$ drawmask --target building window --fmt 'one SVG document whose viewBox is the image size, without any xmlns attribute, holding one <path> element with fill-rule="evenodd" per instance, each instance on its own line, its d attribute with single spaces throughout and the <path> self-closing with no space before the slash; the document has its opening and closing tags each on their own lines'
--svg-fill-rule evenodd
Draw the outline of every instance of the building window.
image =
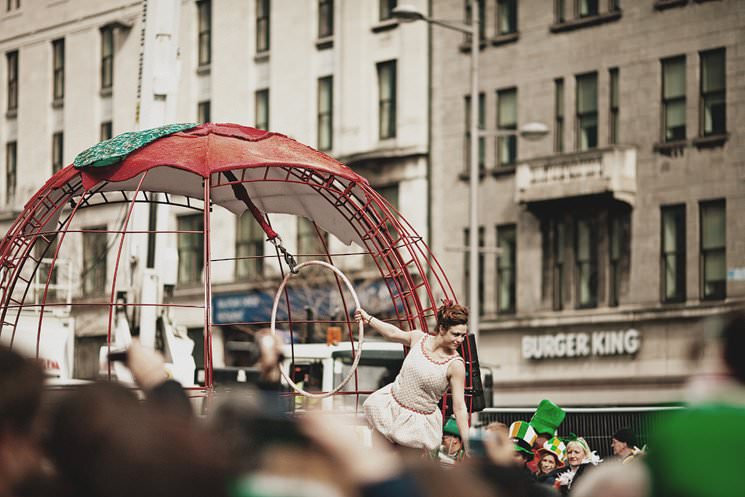
<svg viewBox="0 0 745 497">
<path fill-rule="evenodd" d="M 577 9 L 578 16 L 581 17 L 597 16 L 599 13 L 599 0 L 578 0 Z"/>
<path fill-rule="evenodd" d="M 559 78 L 554 81 L 555 97 L 554 105 L 555 119 L 554 146 L 554 152 L 561 153 L 564 151 L 564 82 L 563 78 Z"/>
<path fill-rule="evenodd" d="M 39 237 L 35 240 L 33 249 L 35 258 L 39 261 L 37 272 L 44 278 L 49 277 L 50 286 L 47 290 L 46 302 L 51 302 L 57 300 L 56 286 L 58 282 L 58 266 L 52 267 L 53 258 L 58 246 L 58 239 L 57 235 L 48 234 L 43 237 Z"/>
<path fill-rule="evenodd" d="M 470 172 L 471 134 L 471 105 L 470 96 L 465 96 L 465 115 L 466 119 L 465 126 L 466 130 L 465 135 L 465 149 L 464 153 L 465 161 L 465 171 Z M 485 130 L 486 124 L 486 99 L 484 93 L 480 93 L 478 105 L 478 126 L 479 130 Z M 485 170 L 486 138 L 483 136 L 478 137 L 478 159 L 479 173 L 483 174 Z"/>
<path fill-rule="evenodd" d="M 208 101 L 199 102 L 198 105 L 197 122 L 204 123 L 211 122 L 211 103 L 208 99 Z"/>
<path fill-rule="evenodd" d="M 113 127 L 111 121 L 106 121 L 101 123 L 100 128 L 100 141 L 104 141 L 112 138 L 113 134 Z"/>
<path fill-rule="evenodd" d="M 107 226 L 97 226 L 95 227 L 84 228 L 82 235 L 83 245 L 83 260 L 81 277 L 84 296 L 93 296 L 100 295 L 102 291 L 106 286 L 108 246 L 107 237 Z"/>
<path fill-rule="evenodd" d="M 319 150 L 330 150 L 333 145 L 333 76 L 318 79 L 318 88 L 317 103 L 318 107 L 317 122 L 317 142 Z"/>
<path fill-rule="evenodd" d="M 178 235 L 177 234 L 178 260 L 178 284 L 191 284 L 200 282 L 204 263 L 204 220 L 202 214 L 191 214 L 177 217 Z"/>
<path fill-rule="evenodd" d="M 392 138 L 396 136 L 396 99 L 397 95 L 396 82 L 396 60 L 383 62 L 377 64 L 379 96 L 379 138 L 382 139 Z"/>
<path fill-rule="evenodd" d="M 725 48 L 700 52 L 700 93 L 700 136 L 718 135 L 726 133 L 726 101 Z"/>
<path fill-rule="evenodd" d="M 375 189 L 387 202 L 390 206 L 391 214 L 395 216 L 398 210 L 399 202 L 399 185 L 396 183 L 383 186 L 376 185 Z M 398 231 L 393 223 L 387 220 L 386 225 L 386 229 L 390 237 L 393 244 L 398 244 L 399 238 Z M 377 269 L 377 266 L 372 256 L 366 256 L 364 259 L 364 264 L 366 269 Z M 385 261 L 380 261 L 381 265 L 385 265 Z M 375 212 L 379 212 L 377 208 Z"/>
<path fill-rule="evenodd" d="M 596 148 L 597 144 L 597 126 L 598 122 L 597 101 L 597 73 L 592 73 L 576 76 L 577 94 L 576 102 L 577 136 L 577 149 L 580 151 Z"/>
<path fill-rule="evenodd" d="M 684 203 L 679 205 L 665 206 L 661 208 L 661 291 L 663 302 L 685 302 L 686 293 L 686 208 Z"/>
<path fill-rule="evenodd" d="M 18 105 L 18 51 L 17 50 L 6 53 L 7 71 L 7 112 L 13 112 L 17 111 Z"/>
<path fill-rule="evenodd" d="M 197 2 L 198 30 L 198 66 L 205 66 L 211 64 L 211 0 L 201 0 Z"/>
<path fill-rule="evenodd" d="M 565 260 L 566 226 L 564 222 L 558 221 L 553 225 L 553 239 L 552 248 L 554 265 L 553 263 L 553 308 L 556 310 L 562 310 L 564 305 L 563 292 L 566 277 L 565 270 Z"/>
<path fill-rule="evenodd" d="M 21 5 L 21 0 L 7 0 L 6 7 L 6 11 L 8 12 L 19 9 Z"/>
<path fill-rule="evenodd" d="M 257 53 L 269 51 L 270 47 L 270 0 L 257 0 L 256 23 L 256 49 Z"/>
<path fill-rule="evenodd" d="M 52 161 L 53 173 L 55 173 L 60 170 L 61 170 L 64 165 L 63 160 L 63 156 L 64 140 L 62 132 L 55 132 L 52 137 Z"/>
<path fill-rule="evenodd" d="M 114 41 L 113 28 L 109 26 L 101 29 L 101 89 L 106 90 L 111 89 L 113 84 L 114 54 Z"/>
<path fill-rule="evenodd" d="M 482 225 L 478 232 L 478 245 L 479 249 L 478 260 L 478 313 L 480 316 L 484 314 L 485 276 L 484 268 L 485 264 L 484 253 L 485 231 Z M 464 231 L 465 246 L 467 247 L 464 253 L 464 282 L 466 287 L 464 293 L 466 296 L 467 302 L 471 303 L 470 290 L 470 270 L 469 259 L 470 255 L 469 236 L 469 230 L 467 227 Z"/>
<path fill-rule="evenodd" d="M 509 89 L 497 91 L 497 129 L 501 131 L 517 131 L 517 88 Z M 498 166 L 509 166 L 514 165 L 517 157 L 517 135 L 513 134 L 508 136 L 497 136 L 497 160 Z"/>
<path fill-rule="evenodd" d="M 498 293 L 497 297 L 498 311 L 501 313 L 514 313 L 516 309 L 516 256 L 517 252 L 516 247 L 516 224 L 497 226 L 497 245 L 498 249 L 497 266 L 497 289 Z"/>
<path fill-rule="evenodd" d="M 392 13 L 393 9 L 397 6 L 397 0 L 379 0 L 379 19 L 382 21 L 394 18 Z"/>
<path fill-rule="evenodd" d="M 497 35 L 503 35 L 517 32 L 517 0 L 498 0 L 497 5 Z"/>
<path fill-rule="evenodd" d="M 64 78 L 65 56 L 65 39 L 57 39 L 52 42 L 53 62 L 53 101 L 60 101 L 64 99 Z"/>
<path fill-rule="evenodd" d="M 554 12 L 555 22 L 558 23 L 564 22 L 566 19 L 566 15 L 565 11 L 566 9 L 565 0 L 554 0 Z"/>
<path fill-rule="evenodd" d="M 6 143 L 6 203 L 11 204 L 14 202 L 17 182 L 17 142 L 14 141 Z"/>
<path fill-rule="evenodd" d="M 334 4 L 333 0 L 318 0 L 318 37 L 321 38 L 332 36 L 334 31 Z"/>
<path fill-rule="evenodd" d="M 328 243 L 328 234 L 319 228 L 317 230 L 315 222 L 303 217 L 298 217 L 298 222 L 297 226 L 298 234 L 298 262 L 305 260 L 317 259 L 325 254 Z"/>
<path fill-rule="evenodd" d="M 549 219 L 543 222 L 542 231 L 543 237 L 542 248 L 543 252 L 544 290 L 550 287 L 553 310 L 562 310 L 564 305 L 563 291 L 566 279 L 565 260 L 566 226 L 564 222 L 559 219 Z"/>
<path fill-rule="evenodd" d="M 618 144 L 619 122 L 619 72 L 618 68 L 613 68 L 609 70 L 610 87 L 609 110 L 609 144 L 613 145 Z"/>
<path fill-rule="evenodd" d="M 686 66 L 685 55 L 673 58 L 662 60 L 663 93 L 662 98 L 662 113 L 664 141 L 668 142 L 686 140 Z"/>
<path fill-rule="evenodd" d="M 597 239 L 594 221 L 590 219 L 580 219 L 576 221 L 575 245 L 576 285 L 576 297 L 577 307 L 581 308 L 594 307 L 597 305 Z"/>
<path fill-rule="evenodd" d="M 252 215 L 250 211 L 245 211 L 241 216 L 237 218 L 236 229 L 236 260 L 235 267 L 236 279 L 251 279 L 259 277 L 263 274 L 263 262 L 265 233 Z"/>
<path fill-rule="evenodd" d="M 609 288 L 608 303 L 609 306 L 618 306 L 621 287 L 622 275 L 625 273 L 623 265 L 627 259 L 629 250 L 627 240 L 629 217 L 628 213 L 619 212 L 615 213 L 609 213 L 608 252 L 609 257 L 608 290 Z"/>
<path fill-rule="evenodd" d="M 706 300 L 720 300 L 726 298 L 726 205 L 724 200 L 700 202 L 700 260 L 701 282 L 701 299 Z"/>
<path fill-rule="evenodd" d="M 471 11 L 471 2 L 478 1 L 479 29 L 479 36 L 480 40 L 485 40 L 486 36 L 485 7 L 485 0 L 469 0 L 465 0 L 465 24 L 470 26 L 472 22 Z M 466 34 L 466 41 L 470 44 L 470 36 Z"/>
<path fill-rule="evenodd" d="M 385 186 L 377 187 L 377 191 L 388 203 L 393 208 L 390 214 L 396 215 L 399 205 L 399 185 L 395 183 Z M 386 227 L 391 238 L 397 244 L 398 235 L 398 231 L 391 222 L 387 222 Z"/>
<path fill-rule="evenodd" d="M 255 127 L 258 129 L 269 130 L 269 89 L 264 89 L 255 92 Z"/>
</svg>

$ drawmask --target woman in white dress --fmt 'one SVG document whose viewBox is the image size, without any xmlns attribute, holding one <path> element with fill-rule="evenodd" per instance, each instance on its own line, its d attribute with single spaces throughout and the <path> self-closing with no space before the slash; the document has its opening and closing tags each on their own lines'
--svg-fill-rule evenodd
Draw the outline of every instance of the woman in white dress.
<svg viewBox="0 0 745 497">
<path fill-rule="evenodd" d="M 390 441 L 398 445 L 419 449 L 434 450 L 441 446 L 443 419 L 438 403 L 449 386 L 454 414 L 459 431 L 463 435 L 468 434 L 468 413 L 464 398 L 466 372 L 464 360 L 457 352 L 467 335 L 468 308 L 446 301 L 438 310 L 435 334 L 430 335 L 419 330 L 407 332 L 391 324 L 379 320 L 362 309 L 356 309 L 355 319 L 362 320 L 388 340 L 402 344 L 410 349 L 394 382 L 373 393 L 362 406 L 370 426 Z M 468 453 L 468 436 L 462 436 L 465 452 Z"/>
</svg>

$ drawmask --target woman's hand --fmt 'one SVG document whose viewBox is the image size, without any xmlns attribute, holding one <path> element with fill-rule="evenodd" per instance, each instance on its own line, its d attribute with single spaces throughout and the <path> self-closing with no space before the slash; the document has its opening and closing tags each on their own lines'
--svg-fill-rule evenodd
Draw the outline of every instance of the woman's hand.
<svg viewBox="0 0 745 497">
<path fill-rule="evenodd" d="M 362 308 L 358 308 L 357 310 L 356 308 L 354 315 L 355 321 L 359 321 L 362 320 L 365 324 L 369 324 L 371 319 L 372 319 L 372 316 L 363 309 Z"/>
</svg>

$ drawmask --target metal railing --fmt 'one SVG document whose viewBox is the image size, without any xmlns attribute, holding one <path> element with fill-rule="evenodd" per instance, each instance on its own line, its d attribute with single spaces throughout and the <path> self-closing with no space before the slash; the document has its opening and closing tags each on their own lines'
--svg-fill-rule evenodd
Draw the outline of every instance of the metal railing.
<svg viewBox="0 0 745 497">
<path fill-rule="evenodd" d="M 612 435 L 621 428 L 629 428 L 635 433 L 639 448 L 647 443 L 649 433 L 653 430 L 656 423 L 668 412 L 683 408 L 679 406 L 640 406 L 628 407 L 569 408 L 563 408 L 566 413 L 566 417 L 559 429 L 559 436 L 563 437 L 573 433 L 586 439 L 591 449 L 596 451 L 601 457 L 606 458 L 612 455 L 610 444 Z M 509 426 L 512 422 L 520 420 L 529 421 L 536 408 L 488 408 L 478 413 L 477 427 L 495 421 L 503 423 Z"/>
</svg>

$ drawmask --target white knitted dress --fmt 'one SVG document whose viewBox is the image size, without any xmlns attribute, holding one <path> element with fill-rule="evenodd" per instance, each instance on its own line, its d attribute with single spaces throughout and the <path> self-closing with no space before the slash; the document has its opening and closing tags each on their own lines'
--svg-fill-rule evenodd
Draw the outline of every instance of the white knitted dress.
<svg viewBox="0 0 745 497">
<path fill-rule="evenodd" d="M 448 367 L 453 360 L 463 360 L 458 353 L 441 362 L 432 360 L 423 345 L 433 338 L 419 330 L 413 330 L 411 338 L 411 348 L 404 361 L 400 372 L 393 383 L 389 384 L 372 394 L 363 405 L 364 411 L 369 425 L 392 442 L 403 446 L 433 450 L 440 446 L 442 435 L 442 415 L 437 404 L 449 386 L 447 375 Z"/>
</svg>

